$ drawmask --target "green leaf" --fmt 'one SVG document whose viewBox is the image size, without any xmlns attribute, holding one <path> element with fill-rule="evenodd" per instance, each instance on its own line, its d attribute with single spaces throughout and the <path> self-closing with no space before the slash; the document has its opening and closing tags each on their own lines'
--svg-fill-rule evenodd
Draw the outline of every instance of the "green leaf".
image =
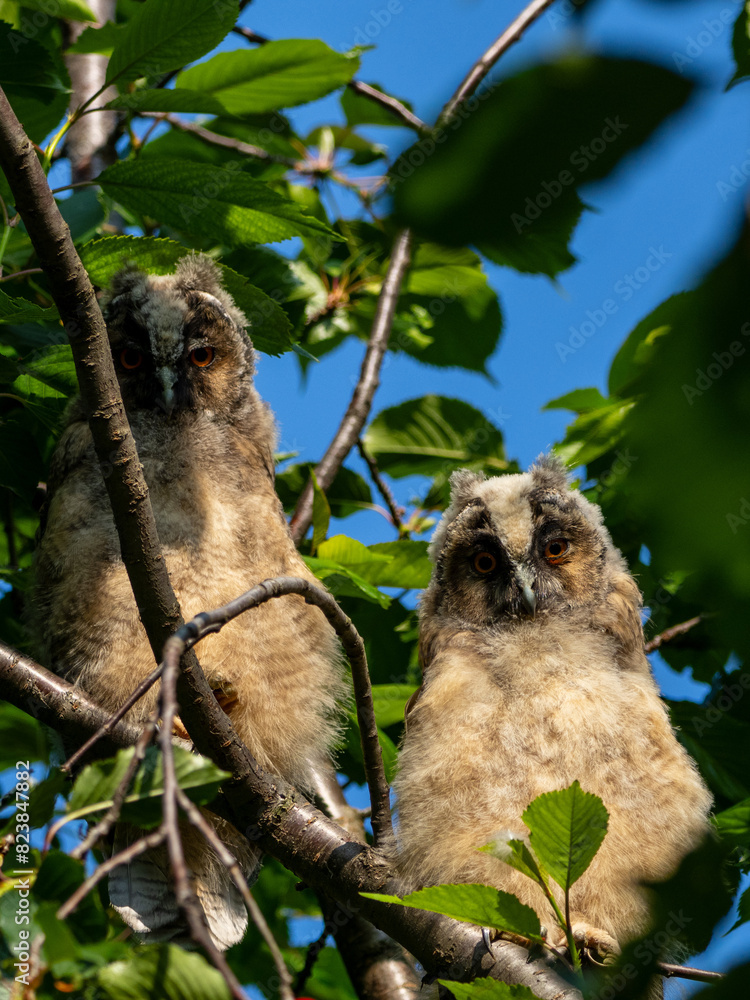
<svg viewBox="0 0 750 1000">
<path fill-rule="evenodd" d="M 382 470 L 397 478 L 415 474 L 445 474 L 460 466 L 483 468 L 495 473 L 506 471 L 510 465 L 505 456 L 502 433 L 487 420 L 482 413 L 461 400 L 429 395 L 383 410 L 370 424 L 364 439 L 365 447 L 376 459 Z"/>
<path fill-rule="evenodd" d="M 587 869 L 606 835 L 609 815 L 599 796 L 583 791 L 575 780 L 568 788 L 542 794 L 532 801 L 521 816 L 529 829 L 531 844 L 539 861 L 566 893 Z"/>
<path fill-rule="evenodd" d="M 381 564 L 390 562 L 390 556 L 373 554 L 363 543 L 343 535 L 337 535 L 320 544 L 317 551 L 320 558 L 330 560 L 346 566 L 356 567 L 356 571 L 363 575 L 362 570 L 366 571 L 369 564 Z"/>
<path fill-rule="evenodd" d="M 178 261 L 189 252 L 183 245 L 170 240 L 149 237 L 113 236 L 96 240 L 80 248 L 81 259 L 93 282 L 105 288 L 114 274 L 128 262 L 132 262 L 148 273 L 159 274 L 172 273 Z M 292 347 L 291 327 L 285 312 L 276 301 L 231 268 L 218 263 L 224 286 L 249 320 L 249 332 L 255 348 L 271 355 L 278 355 Z"/>
<path fill-rule="evenodd" d="M 385 126 L 397 126 L 404 127 L 405 123 L 399 116 L 380 103 L 348 87 L 341 95 L 341 104 L 348 126 L 367 124 Z M 381 93 L 388 94 L 383 88 L 376 84 L 368 84 Z M 400 103 L 413 111 L 412 105 L 407 101 L 399 99 Z"/>
<path fill-rule="evenodd" d="M 108 102 L 106 108 L 127 110 L 134 114 L 161 112 L 168 113 L 182 113 L 215 115 L 219 116 L 227 113 L 220 101 L 210 95 L 188 89 L 154 88 L 144 88 L 119 95 Z M 149 143 L 146 148 L 151 148 Z"/>
<path fill-rule="evenodd" d="M 55 911 L 83 882 L 86 876 L 83 863 L 62 852 L 53 850 L 45 856 L 34 882 L 33 891 L 34 898 L 41 903 L 56 903 L 50 909 L 53 915 Z M 96 941 L 106 937 L 108 920 L 96 893 L 89 893 L 79 905 L 67 921 L 77 938 L 82 941 Z M 58 953 L 56 959 L 71 957 L 70 951 L 67 955 Z M 41 916 L 36 919 L 42 922 Z"/>
<path fill-rule="evenodd" d="M 109 56 L 120 37 L 126 26 L 107 21 L 99 27 L 88 27 L 83 31 L 74 44 L 66 50 L 66 54 L 103 54 Z"/>
<path fill-rule="evenodd" d="M 714 821 L 721 837 L 731 843 L 750 848 L 750 797 L 719 813 L 714 817 Z"/>
<path fill-rule="evenodd" d="M 69 397 L 76 395 L 79 390 L 71 348 L 67 343 L 39 349 L 31 359 L 18 363 L 21 374 L 15 383 L 16 390 L 26 395 L 33 392 L 32 382 L 40 383 L 60 396 Z"/>
<path fill-rule="evenodd" d="M 75 819 L 104 812 L 111 806 L 112 797 L 124 775 L 135 749 L 128 748 L 118 752 L 115 758 L 94 763 L 85 767 L 76 781 L 68 803 L 68 818 Z M 144 826 L 158 822 L 161 815 L 160 803 L 163 787 L 163 770 L 161 753 L 154 747 L 150 747 L 125 799 L 122 818 Z M 175 746 L 173 750 L 178 784 L 195 803 L 205 804 L 214 798 L 222 781 L 231 775 L 221 770 L 208 759 Z"/>
<path fill-rule="evenodd" d="M 528 987 L 518 984 L 511 985 L 488 977 L 475 979 L 470 983 L 462 983 L 449 980 L 438 980 L 443 986 L 459 1000 L 537 1000 L 536 994 Z"/>
<path fill-rule="evenodd" d="M 33 718 L 16 707 L 6 702 L 0 702 L 0 768 L 14 768 L 17 762 L 28 762 L 32 763 L 40 761 L 44 763 L 48 762 L 48 749 L 46 736 L 43 727 Z"/>
<path fill-rule="evenodd" d="M 581 465 L 585 465 L 614 448 L 623 438 L 626 418 L 635 404 L 631 399 L 625 402 L 615 399 L 598 409 L 588 412 L 583 412 L 567 429 L 566 436 L 562 443 L 555 447 L 556 454 L 571 468 Z"/>
<path fill-rule="evenodd" d="M 428 556 L 428 543 L 424 541 L 401 539 L 396 541 L 375 544 L 368 546 L 368 550 L 372 555 L 389 557 L 387 562 L 370 563 L 366 572 L 362 574 L 370 582 L 380 587 L 390 587 L 402 589 L 422 589 L 429 585 L 433 567 Z"/>
<path fill-rule="evenodd" d="M 522 903 L 512 894 L 479 884 L 433 886 L 410 893 L 402 899 L 396 896 L 362 892 L 362 896 L 380 901 L 442 914 L 452 918 L 490 928 L 517 933 L 538 941 L 542 941 L 539 919 L 534 910 Z"/>
<path fill-rule="evenodd" d="M 0 290 L 0 323 L 14 323 L 41 322 L 58 319 L 58 313 L 55 307 L 45 308 L 20 296 L 12 297 Z"/>
<path fill-rule="evenodd" d="M 42 463 L 38 445 L 25 414 L 18 410 L 0 419 L 0 484 L 12 490 L 27 504 L 32 495 L 42 472 Z M 23 402 L 33 409 L 28 399 Z"/>
<path fill-rule="evenodd" d="M 567 245 L 583 205 L 576 190 L 579 185 L 607 177 L 627 154 L 644 143 L 665 118 L 685 104 L 692 87 L 688 81 L 660 67 L 631 60 L 575 55 L 521 72 L 478 94 L 456 120 L 433 138 L 424 138 L 404 153 L 391 170 L 396 217 L 423 237 L 452 245 L 474 244 L 496 261 L 523 271 L 554 275 L 575 261 Z M 653 94 L 653 100 L 642 102 L 642 93 Z"/>
<path fill-rule="evenodd" d="M 210 965 L 202 955 L 188 951 L 176 945 L 156 945 L 143 948 L 134 948 L 128 959 L 112 963 L 98 972 L 98 985 L 110 1000 L 142 1000 L 146 996 L 152 1000 L 230 1000 L 230 992 L 222 975 Z"/>
<path fill-rule="evenodd" d="M 181 0 L 178 17 L 171 0 L 150 0 L 147 4 L 137 7 L 128 22 L 125 30 L 116 42 L 107 70 L 107 82 L 117 79 L 127 81 L 142 76 L 152 77 L 183 66 L 210 52 L 224 37 L 236 22 L 239 12 L 238 0 Z"/>
<path fill-rule="evenodd" d="M 320 233 L 331 236 L 332 232 L 327 226 L 300 210 L 295 203 L 273 191 L 265 184 L 246 175 L 235 160 L 223 168 L 200 163 L 157 159 L 119 162 L 105 170 L 98 179 L 104 190 L 130 211 L 146 215 L 186 232 L 193 232 L 229 245 L 282 241 L 296 236 Z"/>
<path fill-rule="evenodd" d="M 331 511 L 325 493 L 320 487 L 314 472 L 311 475 L 313 494 L 312 517 L 313 532 L 312 537 L 312 552 L 316 553 L 324 544 L 328 530 L 331 515 Z M 325 559 L 325 555 L 320 556 Z"/>
<path fill-rule="evenodd" d="M 304 561 L 317 577 L 325 582 L 327 587 L 335 597 L 348 596 L 361 597 L 378 604 L 387 609 L 391 602 L 390 598 L 349 568 L 333 561 L 305 555 Z"/>
<path fill-rule="evenodd" d="M 586 388 L 572 391 L 547 403 L 542 409 L 546 410 L 561 409 L 571 410 L 580 414 L 597 410 L 607 405 L 609 401 L 605 398 L 597 388 Z"/>
<path fill-rule="evenodd" d="M 210 96 L 217 101 L 225 113 L 237 116 L 260 113 L 303 104 L 324 96 L 347 83 L 358 69 L 359 61 L 357 57 L 336 52 L 321 41 L 313 39 L 286 39 L 267 43 L 255 49 L 220 53 L 206 62 L 185 71 L 178 76 L 175 83 L 176 93 L 184 88 Z"/>
<path fill-rule="evenodd" d="M 750 921 L 750 887 L 742 893 L 738 902 L 738 918 L 734 924 L 730 929 L 731 932 L 746 922 Z"/>
<path fill-rule="evenodd" d="M 417 689 L 417 685 L 405 684 L 372 684 L 372 692 L 375 714 L 379 727 L 385 728 L 403 723 L 406 704 Z"/>
<path fill-rule="evenodd" d="M 60 56 L 4 22 L 0 22 L 0 84 L 31 141 L 41 143 L 50 131 L 58 125 L 65 114 L 70 94 L 70 79 Z"/>
<path fill-rule="evenodd" d="M 750 77 L 750 2 L 745 2 L 742 7 L 734 25 L 732 40 L 732 51 L 736 66 L 734 74 L 728 84 L 728 89 L 737 83 Z"/>
</svg>

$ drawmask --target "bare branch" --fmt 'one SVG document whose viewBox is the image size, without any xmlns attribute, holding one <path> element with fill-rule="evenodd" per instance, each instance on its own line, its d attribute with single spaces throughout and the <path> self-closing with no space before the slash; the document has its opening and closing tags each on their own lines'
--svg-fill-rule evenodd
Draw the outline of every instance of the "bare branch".
<svg viewBox="0 0 750 1000">
<path fill-rule="evenodd" d="M 387 506 L 393 523 L 401 537 L 408 536 L 408 531 L 404 526 L 402 519 L 403 509 L 396 504 L 392 491 L 381 475 L 375 460 L 367 451 L 361 438 L 357 439 L 357 447 L 360 455 L 367 465 L 373 482 L 383 498 Z"/>
<path fill-rule="evenodd" d="M 656 966 L 660 973 L 666 978 L 683 978 L 689 980 L 707 983 L 715 982 L 725 978 L 725 974 L 713 971 L 702 970 L 690 967 L 661 962 L 657 962 Z"/>
<path fill-rule="evenodd" d="M 247 1000 L 246 995 L 223 954 L 216 946 L 210 934 L 205 914 L 191 881 L 185 858 L 179 826 L 178 799 L 179 787 L 176 776 L 172 742 L 172 729 L 177 712 L 176 683 L 179 672 L 179 656 L 171 661 L 165 661 L 160 692 L 160 703 L 162 722 L 159 738 L 163 761 L 164 789 L 162 798 L 163 818 L 161 829 L 165 838 L 174 883 L 175 897 L 187 920 L 193 940 L 203 948 L 211 962 L 223 976 L 235 1000 Z"/>
<path fill-rule="evenodd" d="M 700 615 L 669 628 L 648 641 L 645 646 L 645 652 L 648 654 L 658 649 L 662 644 L 688 632 L 702 621 L 702 617 Z"/>
<path fill-rule="evenodd" d="M 100 748 L 100 756 L 110 756 L 118 749 L 136 744 L 141 733 L 140 728 L 121 721 L 109 727 L 110 714 L 89 698 L 81 688 L 70 685 L 28 657 L 0 642 L 0 687 L 3 699 L 57 731 L 64 739 L 74 745 L 80 741 L 83 733 L 106 729 Z"/>
<path fill-rule="evenodd" d="M 322 460 L 314 470 L 319 487 L 325 491 L 330 486 L 349 452 L 356 442 L 369 416 L 374 396 L 380 381 L 380 369 L 387 347 L 402 281 L 410 263 L 412 238 L 409 229 L 403 229 L 395 240 L 390 263 L 380 294 L 368 344 L 357 384 L 346 412 L 338 429 Z M 303 538 L 312 521 L 313 488 L 311 479 L 301 494 L 290 524 L 292 536 L 297 543 Z"/>
<path fill-rule="evenodd" d="M 213 132 L 195 123 L 184 121 L 174 114 L 161 112 L 144 112 L 139 113 L 140 117 L 164 121 L 179 130 L 195 136 L 207 144 L 231 150 L 243 155 L 259 159 L 265 162 L 284 165 L 301 173 L 310 173 L 315 172 L 306 169 L 304 164 L 292 158 L 274 155 L 262 148 L 242 141 Z"/>
<path fill-rule="evenodd" d="M 389 801 L 389 790 L 384 771 L 364 645 L 350 618 L 344 613 L 330 593 L 304 579 L 295 577 L 279 577 L 264 581 L 221 608 L 201 613 L 180 628 L 164 647 L 164 672 L 177 665 L 184 650 L 191 647 L 207 634 L 218 631 L 227 623 L 242 613 L 258 606 L 271 599 L 291 594 L 301 595 L 306 602 L 319 608 L 337 633 L 351 666 L 357 714 L 361 737 L 364 765 L 372 807 L 372 824 L 375 844 L 379 847 L 392 840 L 393 833 Z"/>
<path fill-rule="evenodd" d="M 369 99 L 385 108 L 401 120 L 403 124 L 423 134 L 430 133 L 432 129 L 401 102 L 394 98 L 361 81 L 350 81 L 348 85 L 349 89 Z"/>
<path fill-rule="evenodd" d="M 454 94 L 444 107 L 439 119 L 441 123 L 451 119 L 460 105 L 471 96 L 499 59 L 513 44 L 519 40 L 530 25 L 552 4 L 555 0 L 534 0 L 522 11 L 472 67 Z"/>
<path fill-rule="evenodd" d="M 191 822 L 211 846 L 219 859 L 228 869 L 243 899 L 249 914 L 270 952 L 280 981 L 279 990 L 282 1000 L 294 1000 L 295 994 L 293 986 L 293 980 L 274 937 L 259 906 L 252 896 L 248 885 L 240 865 L 197 806 L 189 799 L 182 789 L 177 787 L 177 803 Z"/>
</svg>

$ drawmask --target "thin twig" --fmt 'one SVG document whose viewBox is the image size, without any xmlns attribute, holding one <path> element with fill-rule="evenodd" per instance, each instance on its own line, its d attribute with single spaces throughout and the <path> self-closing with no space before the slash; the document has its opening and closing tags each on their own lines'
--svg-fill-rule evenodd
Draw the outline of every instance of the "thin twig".
<svg viewBox="0 0 750 1000">
<path fill-rule="evenodd" d="M 432 129 L 400 101 L 393 97 L 380 91 L 366 83 L 359 81 L 350 81 L 348 85 L 349 89 L 367 98 L 380 105 L 392 113 L 403 122 L 406 126 L 414 129 L 420 133 L 429 133 Z"/>
<path fill-rule="evenodd" d="M 98 740 L 109 734 L 112 730 L 134 705 L 153 685 L 160 678 L 163 668 L 160 663 L 152 673 L 137 686 L 120 708 L 109 717 L 104 725 L 85 742 L 62 766 L 63 771 L 70 772 L 84 755 Z"/>
<path fill-rule="evenodd" d="M 323 458 L 314 471 L 319 487 L 324 491 L 330 486 L 349 452 L 356 442 L 369 416 L 374 396 L 380 381 L 380 370 L 387 347 L 402 282 L 410 263 L 412 238 L 409 229 L 402 229 L 396 238 L 388 270 L 382 286 L 368 344 L 357 384 L 346 412 L 336 433 Z M 304 537 L 312 521 L 313 488 L 311 479 L 300 496 L 290 523 L 292 536 L 297 543 Z"/>
<path fill-rule="evenodd" d="M 661 962 L 657 962 L 657 968 L 660 974 L 667 978 L 682 978 L 699 982 L 710 983 L 725 979 L 725 974 L 712 971 L 702 970 L 690 967 Z"/>
<path fill-rule="evenodd" d="M 264 581 L 222 607 L 199 614 L 179 629 L 166 643 L 164 649 L 165 674 L 177 664 L 182 654 L 208 633 L 218 631 L 228 622 L 247 610 L 258 606 L 273 598 L 294 594 L 302 596 L 306 602 L 319 608 L 337 633 L 350 663 L 354 688 L 357 716 L 360 729 L 364 765 L 371 802 L 373 835 L 376 846 L 381 846 L 393 837 L 388 785 L 384 773 L 364 644 L 350 618 L 344 613 L 330 593 L 302 578 L 282 576 Z"/>
<path fill-rule="evenodd" d="M 208 144 L 234 151 L 243 155 L 259 159 L 269 163 L 280 164 L 295 170 L 300 173 L 308 173 L 313 172 L 298 161 L 290 157 L 277 156 L 260 147 L 210 131 L 197 124 L 180 119 L 177 115 L 170 113 L 143 111 L 138 116 L 145 118 L 154 118 L 167 123 L 179 130 L 193 135 Z"/>
<path fill-rule="evenodd" d="M 498 60 L 513 44 L 519 40 L 530 25 L 552 4 L 555 0 L 533 0 L 530 4 L 521 12 L 472 67 L 454 94 L 444 107 L 439 119 L 440 122 L 446 122 L 452 118 L 458 108 L 477 88 Z"/>
<path fill-rule="evenodd" d="M 409 532 L 405 527 L 402 520 L 403 509 L 396 504 L 392 491 L 381 475 L 375 460 L 367 451 L 361 438 L 357 439 L 357 447 L 360 455 L 367 465 L 373 482 L 385 501 L 392 521 L 398 532 L 400 537 L 408 537 Z"/>
<path fill-rule="evenodd" d="M 658 649 L 663 643 L 668 642 L 677 637 L 686 633 L 701 622 L 702 616 L 699 615 L 695 617 L 671 627 L 665 630 L 647 642 L 645 646 L 645 652 L 648 654 Z"/>
<path fill-rule="evenodd" d="M 0 282 L 5 282 L 12 279 L 26 276 L 38 273 L 43 273 L 42 268 L 36 267 L 9 273 L 0 277 Z"/>
<path fill-rule="evenodd" d="M 265 44 L 270 40 L 265 36 L 261 35 L 251 30 L 252 29 L 236 26 L 232 30 L 232 32 L 242 37 L 250 43 L 261 45 Z"/>
<path fill-rule="evenodd" d="M 75 891 L 57 912 L 58 919 L 64 920 L 71 914 L 86 895 L 111 871 L 119 866 L 128 864 L 143 853 L 156 847 L 164 841 L 164 829 L 160 826 L 157 830 L 140 838 L 126 848 L 102 862 L 94 871 Z"/>
<path fill-rule="evenodd" d="M 177 712 L 176 685 L 179 669 L 179 656 L 172 661 L 165 661 L 160 694 L 160 704 L 162 720 L 159 741 L 162 753 L 164 782 L 162 831 L 164 832 L 173 879 L 176 899 L 186 918 L 194 941 L 202 947 L 211 961 L 224 978 L 235 1000 L 247 1000 L 246 995 L 222 953 L 217 947 L 211 936 L 204 911 L 197 896 L 186 864 L 179 826 L 178 799 L 179 788 L 175 770 L 172 741 L 172 729 Z"/>
<path fill-rule="evenodd" d="M 114 824 L 120 816 L 122 807 L 133 779 L 144 758 L 157 724 L 157 712 L 147 722 L 123 777 L 112 797 L 112 804 L 103 818 L 96 824 L 90 827 L 84 840 L 70 852 L 71 857 L 81 859 L 97 841 L 107 835 Z"/>
</svg>

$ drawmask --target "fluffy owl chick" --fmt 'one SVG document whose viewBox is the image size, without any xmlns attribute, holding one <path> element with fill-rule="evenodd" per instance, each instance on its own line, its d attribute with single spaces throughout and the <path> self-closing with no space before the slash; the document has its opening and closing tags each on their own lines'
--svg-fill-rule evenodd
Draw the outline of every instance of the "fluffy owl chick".
<svg viewBox="0 0 750 1000">
<path fill-rule="evenodd" d="M 275 429 L 272 414 L 253 386 L 254 350 L 244 328 L 248 322 L 221 285 L 219 269 L 205 256 L 189 256 L 180 261 L 173 275 L 154 277 L 129 266 L 116 275 L 102 303 L 121 391 L 148 486 L 166 564 L 185 619 L 225 603 L 264 579 L 280 575 L 312 576 L 293 545 L 274 486 Z M 76 682 L 108 710 L 115 710 L 155 665 L 124 566 L 106 492 L 82 406 L 75 401 L 52 462 L 48 486 L 48 505 L 37 553 L 34 610 L 44 661 L 60 674 Z M 338 732 L 337 713 L 343 682 L 338 642 L 321 611 L 290 595 L 245 614 L 199 644 L 197 652 L 207 679 L 221 695 L 236 731 L 262 765 L 305 790 L 314 770 L 326 766 Z M 127 922 L 149 940 L 163 940 L 183 932 L 164 852 L 156 852 L 112 873 L 109 894 Z M 186 850 L 214 939 L 223 949 L 241 938 L 246 924 L 245 910 L 224 868 L 204 845 L 189 841 Z M 225 827 L 220 828 L 250 873 L 259 857 Z M 133 721 L 145 720 L 156 705 L 155 690 L 130 713 Z M 116 847 L 133 832 L 121 826 Z"/>
<path fill-rule="evenodd" d="M 599 509 L 569 486 L 562 466 L 544 457 L 526 474 L 487 479 L 465 470 L 453 475 L 450 506 L 438 526 L 431 547 L 434 573 L 420 605 L 420 651 L 425 681 L 410 705 L 397 782 L 401 871 L 412 885 L 478 881 L 515 894 L 535 910 L 548 930 L 556 926 L 550 907 L 533 881 L 478 848 L 499 837 L 529 835 L 520 816 L 534 797 L 579 781 L 583 790 L 600 796 L 610 814 L 608 832 L 592 864 L 571 890 L 572 921 L 578 940 L 605 948 L 632 938 L 648 926 L 647 899 L 640 883 L 665 879 L 707 832 L 711 798 L 691 759 L 676 740 L 645 656 L 638 589 L 604 526 Z"/>
</svg>

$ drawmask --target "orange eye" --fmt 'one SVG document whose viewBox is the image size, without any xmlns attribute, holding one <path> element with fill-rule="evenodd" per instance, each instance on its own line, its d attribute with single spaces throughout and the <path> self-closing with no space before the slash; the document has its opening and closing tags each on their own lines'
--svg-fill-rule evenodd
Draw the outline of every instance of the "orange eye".
<svg viewBox="0 0 750 1000">
<path fill-rule="evenodd" d="M 562 538 L 556 538 L 549 541 L 546 545 L 544 552 L 545 558 L 552 564 L 556 564 L 562 561 L 562 560 L 567 553 L 570 547 L 569 542 Z"/>
<path fill-rule="evenodd" d="M 191 351 L 189 356 L 192 364 L 198 367 L 203 368 L 210 366 L 214 359 L 214 349 L 209 346 L 196 347 Z"/>
<path fill-rule="evenodd" d="M 140 367 L 143 361 L 143 354 L 135 348 L 127 347 L 122 350 L 119 357 L 120 363 L 125 370 L 134 370 Z"/>
<path fill-rule="evenodd" d="M 494 571 L 497 565 L 497 559 L 491 552 L 483 551 L 476 554 L 473 559 L 473 566 L 476 571 L 482 575 L 486 575 Z"/>
</svg>

